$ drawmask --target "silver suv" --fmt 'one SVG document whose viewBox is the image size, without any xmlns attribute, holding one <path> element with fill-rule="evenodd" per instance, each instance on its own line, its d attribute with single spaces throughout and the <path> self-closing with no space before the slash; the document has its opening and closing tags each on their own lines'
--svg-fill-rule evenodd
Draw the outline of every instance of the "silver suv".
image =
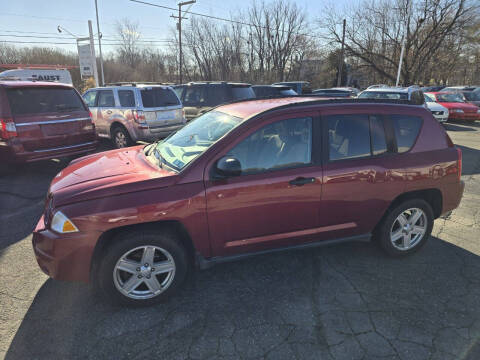
<svg viewBox="0 0 480 360">
<path fill-rule="evenodd" d="M 414 85 L 409 87 L 397 87 L 382 85 L 372 85 L 358 95 L 358 98 L 362 99 L 381 99 L 402 100 L 406 100 L 410 101 L 415 104 L 420 105 L 424 105 L 425 101 L 422 90 L 417 86 Z"/>
<path fill-rule="evenodd" d="M 102 87 L 89 89 L 82 95 L 90 109 L 97 133 L 99 137 L 111 139 L 115 147 L 119 148 L 133 145 L 137 140 L 150 142 L 167 136 L 182 127 L 186 122 L 182 104 L 172 88 L 167 86 L 144 83 L 117 83 Z"/>
</svg>

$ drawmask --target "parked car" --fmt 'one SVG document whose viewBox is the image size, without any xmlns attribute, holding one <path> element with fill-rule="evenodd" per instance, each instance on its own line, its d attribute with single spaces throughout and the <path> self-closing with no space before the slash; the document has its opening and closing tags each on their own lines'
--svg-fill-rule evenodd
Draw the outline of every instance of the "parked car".
<svg viewBox="0 0 480 360">
<path fill-rule="evenodd" d="M 27 162 L 80 155 L 93 151 L 97 145 L 94 126 L 88 110 L 81 97 L 71 85 L 47 82 L 19 81 L 0 81 L 0 163 L 5 164 L 11 162 Z"/>
<path fill-rule="evenodd" d="M 449 112 L 447 108 L 443 106 L 438 103 L 433 99 L 426 94 L 424 94 L 425 102 L 426 105 L 428 109 L 437 120 L 441 123 L 443 123 L 447 121 L 449 116 Z"/>
<path fill-rule="evenodd" d="M 280 82 L 272 84 L 274 85 L 283 85 L 287 86 L 291 88 L 298 94 L 311 94 L 312 91 L 310 83 L 306 81 L 294 81 L 290 82 Z"/>
<path fill-rule="evenodd" d="M 224 105 L 199 117 L 161 143 L 114 150 L 77 159 L 54 178 L 48 192 L 45 211 L 33 234 L 33 246 L 40 268 L 51 277 L 62 280 L 92 282 L 106 297 L 124 304 L 152 304 L 173 294 L 183 282 L 190 267 L 196 263 L 202 269 L 221 262 L 241 259 L 251 255 L 284 249 L 303 248 L 348 241 L 374 239 L 388 255 L 400 257 L 416 252 L 427 242 L 435 219 L 457 207 L 463 194 L 464 184 L 460 179 L 462 162 L 461 150 L 455 147 L 443 128 L 424 107 L 393 103 L 387 101 L 327 100 L 303 97 L 245 101 Z"/>
<path fill-rule="evenodd" d="M 459 86 L 445 87 L 445 88 L 441 90 L 447 92 L 456 91 L 469 91 L 480 92 L 480 86 L 476 85 L 478 86 L 473 85 L 475 86 Z"/>
<path fill-rule="evenodd" d="M 256 98 L 267 97 L 277 97 L 294 96 L 298 94 L 295 91 L 289 87 L 284 85 L 253 85 L 252 88 L 254 90 Z"/>
<path fill-rule="evenodd" d="M 174 86 L 174 90 L 176 91 L 184 106 L 187 122 L 219 105 L 225 103 L 245 99 L 250 99 L 255 98 L 255 93 L 250 84 L 243 83 L 223 82 L 191 82 L 187 84 Z"/>
<path fill-rule="evenodd" d="M 430 86 L 422 87 L 421 89 L 424 93 L 427 92 L 435 92 L 440 91 L 446 87 L 443 85 L 433 85 L 435 86 Z"/>
<path fill-rule="evenodd" d="M 329 88 L 327 89 L 317 89 L 312 91 L 312 95 L 320 97 L 339 97 L 352 98 L 357 96 L 359 92 L 357 89 L 351 88 Z"/>
<path fill-rule="evenodd" d="M 118 148 L 128 147 L 139 141 L 153 141 L 165 137 L 179 129 L 186 123 L 184 111 L 181 102 L 171 87 L 160 85 L 132 83 L 119 84 L 91 89 L 85 92 L 83 96 L 90 109 L 99 137 L 111 139 L 114 146 Z"/>
<path fill-rule="evenodd" d="M 462 90 L 454 88 L 449 88 L 445 90 L 442 91 L 451 92 L 457 92 L 463 95 L 465 101 L 474 105 L 479 106 L 480 106 L 480 91 L 468 90 Z M 473 88 L 468 88 L 471 89 Z"/>
<path fill-rule="evenodd" d="M 425 94 L 434 101 L 445 107 L 449 110 L 449 120 L 453 120 L 472 121 L 480 120 L 480 108 L 472 104 L 467 103 L 465 99 L 461 93 L 457 92 L 431 92 Z"/>
<path fill-rule="evenodd" d="M 425 103 L 424 95 L 420 88 L 416 86 L 411 86 L 409 87 L 381 87 L 369 88 L 361 92 L 358 96 L 358 98 L 363 99 L 379 99 L 402 100 L 407 100 L 419 105 Z"/>
</svg>

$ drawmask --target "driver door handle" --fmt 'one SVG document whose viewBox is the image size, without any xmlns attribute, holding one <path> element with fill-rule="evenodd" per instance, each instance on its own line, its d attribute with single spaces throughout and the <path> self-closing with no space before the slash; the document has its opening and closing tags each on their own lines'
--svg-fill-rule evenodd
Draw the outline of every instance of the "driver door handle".
<svg viewBox="0 0 480 360">
<path fill-rule="evenodd" d="M 302 186 L 306 184 L 314 183 L 315 182 L 315 178 L 313 177 L 307 177 L 309 178 L 301 177 L 297 177 L 296 179 L 289 181 L 289 184 L 295 186 Z"/>
<path fill-rule="evenodd" d="M 112 114 L 112 111 L 111 110 L 107 110 L 106 113 L 108 114 Z"/>
</svg>

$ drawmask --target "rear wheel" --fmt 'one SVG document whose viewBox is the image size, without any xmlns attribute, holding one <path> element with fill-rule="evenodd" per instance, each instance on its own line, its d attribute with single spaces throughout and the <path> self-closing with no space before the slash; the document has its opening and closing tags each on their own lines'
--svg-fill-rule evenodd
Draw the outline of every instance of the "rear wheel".
<svg viewBox="0 0 480 360">
<path fill-rule="evenodd" d="M 433 228 L 434 216 L 431 206 L 424 199 L 414 199 L 405 201 L 393 209 L 386 217 L 380 225 L 376 232 L 375 237 L 381 247 L 388 255 L 398 257 L 407 255 L 417 251 L 425 244 L 429 237 Z"/>
<path fill-rule="evenodd" d="M 130 146 L 134 145 L 133 144 L 133 142 L 126 128 L 120 125 L 118 125 L 113 128 L 112 133 L 112 139 L 113 145 L 117 148 L 122 148 Z"/>
<path fill-rule="evenodd" d="M 138 306 L 151 305 L 163 301 L 169 297 L 178 289 L 185 279 L 188 268 L 188 259 L 186 250 L 177 240 L 174 235 L 167 232 L 163 233 L 150 230 L 123 233 L 112 240 L 114 245 L 107 247 L 98 269 L 96 285 L 99 291 L 109 300 L 120 304 Z"/>
</svg>

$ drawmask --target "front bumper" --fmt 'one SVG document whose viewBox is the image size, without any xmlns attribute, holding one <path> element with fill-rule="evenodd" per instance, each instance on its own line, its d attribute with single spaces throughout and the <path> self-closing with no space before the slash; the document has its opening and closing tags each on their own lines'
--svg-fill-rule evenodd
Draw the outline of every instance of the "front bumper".
<svg viewBox="0 0 480 360">
<path fill-rule="evenodd" d="M 59 280 L 89 282 L 91 260 L 96 242 L 98 237 L 82 233 L 58 234 L 51 230 L 45 229 L 43 215 L 37 225 L 33 233 L 32 242 L 34 252 L 39 266 L 43 272 L 52 278 Z"/>
<path fill-rule="evenodd" d="M 447 121 L 448 119 L 448 115 L 444 114 L 445 115 L 434 115 L 436 114 L 433 115 L 436 120 L 440 123 L 443 123 Z"/>
<path fill-rule="evenodd" d="M 480 120 L 480 114 L 478 113 L 460 113 L 450 112 L 448 119 L 451 120 L 471 121 L 473 121 Z"/>
</svg>

